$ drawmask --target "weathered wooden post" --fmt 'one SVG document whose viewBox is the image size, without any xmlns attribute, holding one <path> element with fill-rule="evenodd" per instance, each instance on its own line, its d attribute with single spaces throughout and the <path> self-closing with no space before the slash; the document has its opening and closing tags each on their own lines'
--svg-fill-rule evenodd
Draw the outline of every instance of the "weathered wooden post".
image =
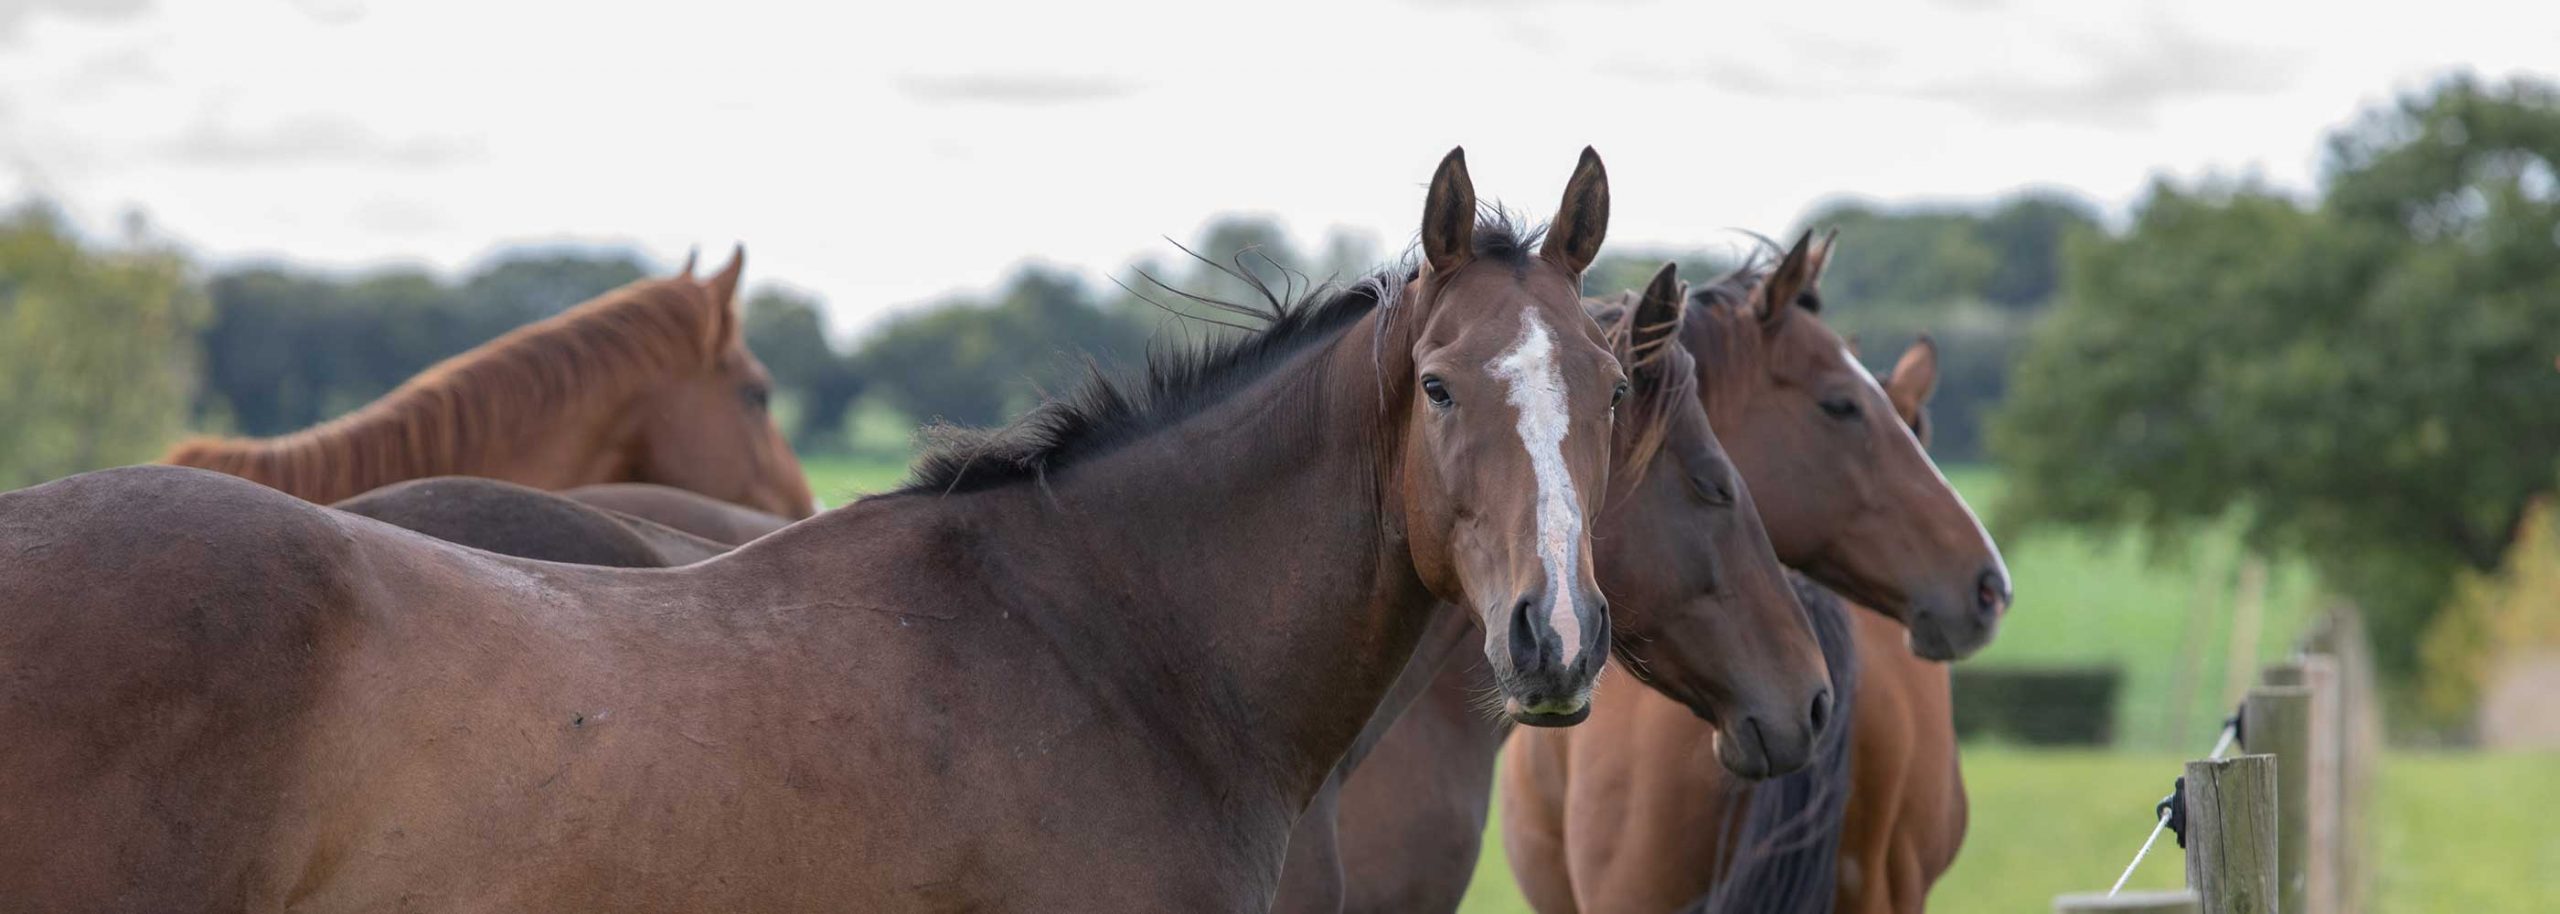
<svg viewBox="0 0 2560 914">
<path fill-rule="evenodd" d="M 2190 761 L 2186 766 L 2187 829 L 2186 872 L 2188 885 L 2198 897 L 2201 914 L 2277 914 L 2276 759 L 2265 755 L 2245 755 L 2227 759 Z"/>
<path fill-rule="evenodd" d="M 2057 896 L 2053 909 L 2056 914 L 2196 914 L 2200 909 L 2197 893 L 2189 889 L 2126 892 L 2110 897 L 2101 892 Z"/>
<path fill-rule="evenodd" d="M 2302 911 L 2336 914 L 2340 906 L 2342 853 L 2340 810 L 2344 746 L 2338 662 L 2320 654 L 2305 654 L 2288 665 L 2268 669 L 2267 684 L 2300 686 L 2308 692 L 2301 814 L 2304 824 L 2301 841 Z M 2295 770 L 2279 759 L 2280 780 Z M 2288 799 L 2295 794 L 2291 788 L 2280 785 L 2279 796 Z"/>
<path fill-rule="evenodd" d="M 2247 753 L 2273 755 L 2277 773 L 2274 818 L 2277 846 L 2277 914 L 2305 914 L 2306 882 L 2305 875 L 2312 711 L 2310 689 L 2296 685 L 2252 688 L 2244 702 L 2241 744 Z M 2282 679 L 2299 677 L 2299 668 L 2269 670 Z"/>
<path fill-rule="evenodd" d="M 2326 611 L 2306 642 L 2306 650 L 2333 658 L 2337 670 L 2339 769 L 2336 815 L 2338 823 L 2337 914 L 2364 914 L 2371 910 L 2375 853 L 2368 812 L 2375 768 L 2380 759 L 2382 730 L 2373 680 L 2371 650 L 2360 615 L 2351 605 L 2339 604 Z"/>
</svg>

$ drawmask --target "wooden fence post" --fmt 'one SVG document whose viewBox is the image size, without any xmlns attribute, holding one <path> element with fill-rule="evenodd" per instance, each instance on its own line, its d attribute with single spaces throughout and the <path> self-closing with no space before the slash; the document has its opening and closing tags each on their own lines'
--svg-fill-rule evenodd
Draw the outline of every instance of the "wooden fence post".
<svg viewBox="0 0 2560 914">
<path fill-rule="evenodd" d="M 2072 894 L 2056 897 L 2053 909 L 2056 914 L 2198 914 L 2200 901 L 2193 889 L 2128 891 L 2110 898 L 2103 893 Z"/>
<path fill-rule="evenodd" d="M 2311 698 L 2309 689 L 2301 686 L 2262 686 L 2249 692 L 2243 707 L 2242 746 L 2247 753 L 2273 755 L 2277 774 L 2273 823 L 2277 840 L 2277 904 L 2271 910 L 2279 914 L 2305 914 L 2308 815 L 2311 730 Z M 2268 671 L 2281 678 L 2299 677 L 2298 667 L 2287 673 L 2280 668 Z"/>
<path fill-rule="evenodd" d="M 2263 755 L 2245 755 L 2226 759 L 2189 761 L 2185 769 L 2188 833 L 2185 865 L 2188 885 L 2197 893 L 2202 914 L 2277 914 L 2276 759 Z"/>
<path fill-rule="evenodd" d="M 2275 671 L 2267 671 L 2270 686 L 2299 686 L 2313 696 L 2306 725 L 2310 735 L 2304 742 L 2304 776 L 2301 780 L 2301 904 L 2295 911 L 2307 911 L 2311 914 L 2337 914 L 2340 892 L 2340 849 L 2343 843 L 2337 813 L 2345 742 L 2340 741 L 2340 696 L 2337 692 L 2337 661 L 2310 652 L 2291 663 L 2291 681 L 2278 681 Z M 2278 777 L 2292 770 L 2278 759 Z M 2292 789 L 2277 789 L 2280 796 L 2294 796 Z"/>
<path fill-rule="evenodd" d="M 2339 768 L 2336 815 L 2338 825 L 2337 868 L 2337 914 L 2367 914 L 2372 908 L 2374 846 L 2368 811 L 2374 771 L 2381 758 L 2382 729 L 2373 679 L 2371 650 L 2360 614 L 2350 605 L 2340 604 L 2324 613 L 2306 642 L 2306 651 L 2332 658 L 2337 672 Z"/>
</svg>

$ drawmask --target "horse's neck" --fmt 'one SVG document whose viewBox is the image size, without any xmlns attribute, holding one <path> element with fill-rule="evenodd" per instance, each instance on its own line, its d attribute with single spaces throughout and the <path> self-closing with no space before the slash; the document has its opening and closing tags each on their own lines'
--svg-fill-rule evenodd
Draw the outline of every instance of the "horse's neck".
<svg viewBox="0 0 2560 914">
<path fill-rule="evenodd" d="M 1442 602 L 1431 611 L 1428 624 L 1417 643 L 1416 648 L 1338 765 L 1345 774 L 1355 769 L 1407 712 L 1449 677 L 1466 675 L 1474 661 L 1469 655 L 1482 644 L 1482 629 L 1465 608 Z"/>
<path fill-rule="evenodd" d="M 214 469 L 248 478 L 306 499 L 326 504 L 406 480 L 449 475 L 485 476 L 548 490 L 618 479 L 629 461 L 624 452 L 635 431 L 627 404 L 638 394 L 603 382 L 583 387 L 571 401 L 547 403 L 544 415 L 515 417 L 504 425 L 457 434 L 452 427 L 459 418 L 412 406 L 411 399 L 446 395 L 439 391 L 404 387 L 361 410 L 309 429 L 276 438 L 226 440 L 189 446 L 172 455 L 171 462 Z"/>
<path fill-rule="evenodd" d="M 1216 756 L 1265 762 L 1269 767 L 1244 777 L 1288 785 L 1293 802 L 1303 803 L 1352 741 L 1413 652 L 1433 602 L 1413 571 L 1407 544 L 1393 519 L 1402 516 L 1393 442 L 1378 441 L 1382 403 L 1399 399 L 1381 390 L 1365 321 L 1336 340 L 1337 358 L 1316 351 L 1205 411 L 1053 482 L 1044 527 L 1023 533 L 1032 542 L 1080 542 L 1115 618 L 1094 622 L 1117 627 L 1118 650 L 1149 653 L 1155 662 L 1120 666 L 1141 690 L 1194 702 L 1192 739 L 1207 741 Z"/>
<path fill-rule="evenodd" d="M 1432 600 L 1415 573 L 1399 524 L 1398 451 L 1380 414 L 1403 395 L 1380 386 L 1381 366 L 1371 351 L 1370 317 L 1198 412 L 1038 481 L 951 497 L 943 511 L 968 514 L 970 550 L 1030 606 L 1017 610 L 1053 619 L 1037 636 L 1057 641 L 1054 654 L 1091 663 L 1074 684 L 1098 702 L 1155 709 L 1150 744 L 1222 791 L 1287 801 L 1281 815 L 1294 816 L 1353 739 L 1415 647 Z"/>
</svg>

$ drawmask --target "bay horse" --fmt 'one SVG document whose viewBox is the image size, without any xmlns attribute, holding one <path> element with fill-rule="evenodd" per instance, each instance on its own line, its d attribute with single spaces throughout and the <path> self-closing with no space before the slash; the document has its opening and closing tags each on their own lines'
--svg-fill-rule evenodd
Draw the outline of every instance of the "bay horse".
<svg viewBox="0 0 2560 914">
<path fill-rule="evenodd" d="M 233 477 L 168 466 L 104 470 L 0 495 L 0 733 L 0 896 L 32 909 L 235 910 L 1241 910 L 1269 904 L 1291 825 L 1411 654 L 1436 600 L 1478 613 L 1506 713 L 1525 724 L 1581 718 L 1610 633 L 1589 550 L 1593 503 L 1607 485 L 1610 413 L 1623 372 L 1575 296 L 1606 227 L 1606 174 L 1586 149 L 1542 247 L 1499 223 L 1480 226 L 1462 155 L 1453 151 L 1430 182 L 1414 278 L 1368 282 L 1277 309 L 1267 329 L 1189 354 L 1156 354 L 1136 384 L 1092 380 L 1002 430 L 940 434 L 906 487 L 797 524 L 712 560 L 669 570 L 600 568 L 502 558 L 327 509 Z"/>
<path fill-rule="evenodd" d="M 1698 371 L 1679 335 L 1684 308 L 1674 265 L 1665 265 L 1650 283 L 1642 304 L 1612 317 L 1610 339 L 1632 375 L 1633 391 L 1613 432 L 1611 487 L 1595 537 L 1595 560 L 1617 620 L 1617 651 L 1636 675 L 1698 714 L 1734 723 L 1717 754 L 1729 769 L 1756 778 L 1800 767 L 1831 714 L 1828 675 L 1744 486 L 1709 427 L 1696 391 Z M 1493 730 L 1477 699 L 1492 686 L 1455 694 L 1423 694 L 1475 635 L 1471 616 L 1456 607 L 1443 607 L 1415 655 L 1297 827 L 1276 911 L 1330 911 L 1345 905 L 1345 874 L 1371 863 L 1337 854 L 1335 824 L 1344 778 L 1368 774 L 1362 758 L 1408 703 L 1427 696 L 1448 699 L 1445 716 L 1406 710 L 1403 718 L 1474 731 Z M 1451 774 L 1490 763 L 1494 746 L 1486 745 L 1479 758 L 1459 757 L 1392 771 L 1398 789 L 1428 791 Z M 1448 840 L 1430 833 L 1451 823 L 1420 816 L 1394 822 L 1403 847 L 1440 847 Z M 1765 709 L 1799 710 L 1801 723 Z"/>
<path fill-rule="evenodd" d="M 716 499 L 685 489 L 647 483 L 605 483 L 565 489 L 559 495 L 594 507 L 650 521 L 728 546 L 741 545 L 788 525 L 791 519 Z"/>
<path fill-rule="evenodd" d="M 267 439 L 196 438 L 177 445 L 162 462 L 227 472 L 324 505 L 407 479 L 451 475 L 486 476 L 546 490 L 625 481 L 662 483 L 793 519 L 814 513 L 803 471 L 767 411 L 773 381 L 742 340 L 735 300 L 744 263 L 743 249 L 709 279 L 695 280 L 690 259 L 677 277 L 638 281 L 444 360 L 352 413 L 293 434 Z"/>
<path fill-rule="evenodd" d="M 1939 631 L 1983 633 L 2007 604 L 2009 584 L 1996 546 L 1898 418 L 1896 396 L 1881 389 L 1820 318 L 1819 278 L 1832 250 L 1832 238 L 1806 235 L 1775 259 L 1754 262 L 1688 294 L 1679 338 L 1695 355 L 1698 394 L 1714 432 L 1745 481 L 1780 561 L 1806 568 L 1822 583 L 1873 596 L 1888 610 L 1907 616 L 1972 607 L 1937 625 Z M 1408 670 L 1395 695 L 1420 695 L 1400 717 L 1384 708 L 1338 776 L 1340 814 L 1324 852 L 1341 860 L 1342 911 L 1453 910 L 1466 891 L 1479 855 L 1505 729 L 1469 714 L 1470 697 L 1486 688 L 1479 664 L 1453 663 L 1435 671 Z M 1630 294 L 1585 303 L 1604 323 L 1636 306 Z M 1512 868 L 1547 866 L 1554 849 L 1539 845 L 1513 848 Z M 1913 642 L 1912 650 L 1943 652 L 1980 646 L 1973 635 Z M 1536 839 L 1518 821 L 1525 816 L 1506 792 L 1506 839 Z M 1283 905 L 1289 911 L 1334 911 L 1328 899 Z"/>
<path fill-rule="evenodd" d="M 1841 691 L 1842 740 L 1824 740 L 1815 764 L 1777 781 L 1745 786 L 1701 761 L 1714 730 L 1671 702 L 1630 690 L 1596 702 L 1592 720 L 1566 740 L 1525 733 L 1505 749 L 1502 778 L 1506 850 L 1521 888 L 1537 911 L 1918 912 L 1930 886 L 1949 867 L 1965 833 L 1966 808 L 1954 737 L 1950 688 L 1945 666 L 1899 648 L 1919 641 L 1887 615 L 1852 606 L 1809 584 L 1806 596 Z M 1920 444 L 1928 438 L 1925 404 L 1935 385 L 1935 346 L 1924 338 L 1907 351 L 1880 386 L 1893 416 Z"/>
<path fill-rule="evenodd" d="M 548 492 L 484 477 L 434 477 L 397 483 L 330 505 L 335 509 L 370 518 L 450 542 L 511 556 L 575 564 L 641 568 L 682 566 L 727 552 L 734 544 L 717 542 L 638 517 L 600 508 Z"/>
</svg>

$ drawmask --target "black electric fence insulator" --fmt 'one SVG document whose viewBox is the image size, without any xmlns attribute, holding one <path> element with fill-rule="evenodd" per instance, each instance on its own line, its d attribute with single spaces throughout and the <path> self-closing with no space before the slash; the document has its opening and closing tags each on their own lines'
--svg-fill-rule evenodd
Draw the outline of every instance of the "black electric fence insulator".
<svg viewBox="0 0 2560 914">
<path fill-rule="evenodd" d="M 2166 816 L 2166 828 L 2177 835 L 2177 844 L 2182 849 L 2186 847 L 2185 829 L 2187 824 L 2186 809 L 2187 804 L 2184 794 L 2184 779 L 2182 775 L 2175 780 L 2172 793 L 2154 806 L 2154 818 L 2157 822 L 2162 815 Z"/>
</svg>

